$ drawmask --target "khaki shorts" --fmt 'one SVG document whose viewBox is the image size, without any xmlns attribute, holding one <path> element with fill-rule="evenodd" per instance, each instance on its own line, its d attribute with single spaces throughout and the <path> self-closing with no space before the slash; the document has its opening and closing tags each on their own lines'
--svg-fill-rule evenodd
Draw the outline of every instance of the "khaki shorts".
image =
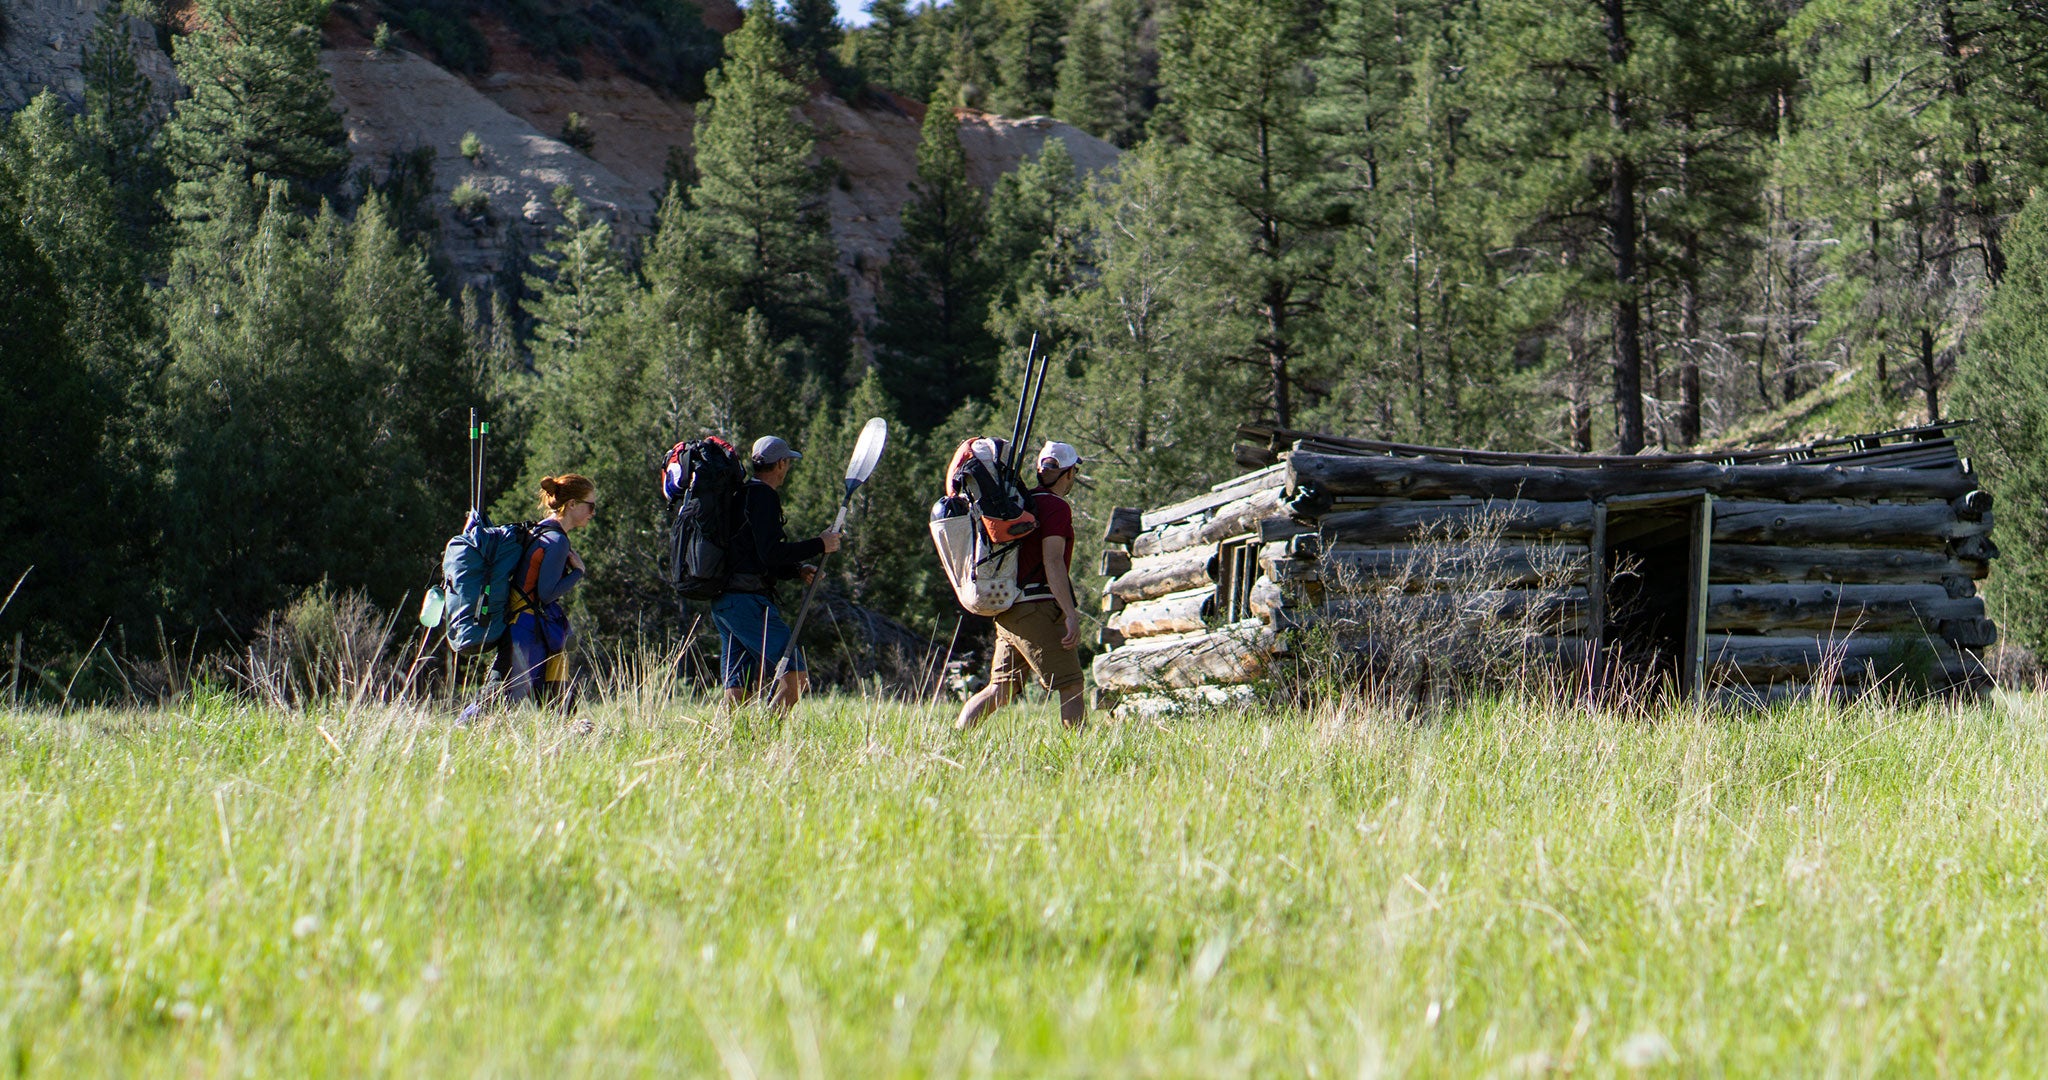
<svg viewBox="0 0 2048 1080">
<path fill-rule="evenodd" d="M 1022 691 L 1027 669 L 1036 674 L 1041 684 L 1056 691 L 1077 688 L 1084 682 L 1078 649 L 1061 648 L 1065 622 L 1057 601 L 1045 600 L 1020 603 L 994 617 L 998 639 L 991 678 L 992 685 L 1009 685 L 1013 692 Z"/>
</svg>

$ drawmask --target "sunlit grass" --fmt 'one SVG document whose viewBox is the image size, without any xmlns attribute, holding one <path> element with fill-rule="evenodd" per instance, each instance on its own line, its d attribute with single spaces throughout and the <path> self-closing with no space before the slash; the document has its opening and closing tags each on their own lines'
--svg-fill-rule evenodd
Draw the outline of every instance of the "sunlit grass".
<svg viewBox="0 0 2048 1080">
<path fill-rule="evenodd" d="M 1257 714 L 1063 732 L 1045 709 L 1011 709 L 969 737 L 952 734 L 943 711 L 813 700 L 787 722 L 678 705 L 595 707 L 589 735 L 534 712 L 451 731 L 441 710 L 273 711 L 211 697 L 165 711 L 0 715 L 0 927 L 0 1067 L 36 1073 L 898 1075 L 1293 1075 L 1572 1072 L 2016 1074 L 2048 1059 L 2046 711 L 2038 702 L 1630 720 L 1520 702 L 1479 707 L 1430 725 Z"/>
</svg>

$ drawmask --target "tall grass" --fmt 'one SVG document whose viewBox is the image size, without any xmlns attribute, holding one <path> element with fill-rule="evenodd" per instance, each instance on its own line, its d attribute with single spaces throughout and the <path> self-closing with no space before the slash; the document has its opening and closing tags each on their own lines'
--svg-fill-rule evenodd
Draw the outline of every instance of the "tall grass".
<svg viewBox="0 0 2048 1080">
<path fill-rule="evenodd" d="M 2030 698 L 1959 707 L 1792 708 L 1747 718 L 1672 711 L 1648 723 L 1531 701 L 1476 701 L 1421 726 L 1376 717 L 1237 712 L 1181 722 L 1061 730 L 1045 707 L 1009 710 L 970 736 L 954 736 L 937 709 L 818 698 L 784 722 L 750 712 L 722 718 L 682 692 L 590 706 L 590 735 L 534 710 L 451 731 L 441 709 L 319 703 L 293 712 L 203 694 L 162 711 L 0 714 L 0 927 L 0 1068 L 39 1074 L 461 1075 L 1301 1075 L 1593 1073 L 2026 1074 L 2048 1057 L 2044 707 Z"/>
</svg>

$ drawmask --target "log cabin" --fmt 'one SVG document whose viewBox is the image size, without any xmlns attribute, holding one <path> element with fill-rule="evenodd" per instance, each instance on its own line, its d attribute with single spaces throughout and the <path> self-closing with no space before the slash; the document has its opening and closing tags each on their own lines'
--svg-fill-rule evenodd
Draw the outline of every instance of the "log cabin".
<svg viewBox="0 0 2048 1080">
<path fill-rule="evenodd" d="M 1172 506 L 1113 511 L 1104 538 L 1104 629 L 1092 671 L 1102 705 L 1147 710 L 1182 701 L 1237 700 L 1275 676 L 1275 661 L 1317 628 L 1346 649 L 1439 650 L 1446 660 L 1507 627 L 1529 658 L 1557 664 L 1594 689 L 1622 680 L 1757 701 L 1889 686 L 1971 692 L 1989 682 L 1979 656 L 1997 637 L 1977 588 L 1993 558 L 1991 505 L 1946 423 L 1768 449 L 1623 457 L 1501 452 L 1411 445 L 1258 427 L 1241 428 L 1237 459 L 1252 471 Z M 1385 626 L 1455 627 L 1463 636 L 1420 644 Z"/>
</svg>

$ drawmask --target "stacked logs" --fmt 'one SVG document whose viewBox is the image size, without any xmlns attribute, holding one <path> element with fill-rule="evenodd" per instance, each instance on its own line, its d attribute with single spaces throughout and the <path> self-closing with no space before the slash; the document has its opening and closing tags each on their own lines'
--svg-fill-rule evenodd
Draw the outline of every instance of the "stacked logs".
<svg viewBox="0 0 2048 1080">
<path fill-rule="evenodd" d="M 1709 684 L 1768 688 L 1775 697 L 1824 678 L 1848 684 L 1893 678 L 1903 668 L 1940 682 L 1969 684 L 1983 678 L 1977 655 L 1997 638 L 1976 588 L 1997 553 L 1990 539 L 1990 501 L 1966 466 L 1906 468 L 1825 464 L 1721 464 L 1688 460 L 1567 467 L 1549 463 L 1466 464 L 1416 456 L 1326 454 L 1298 448 L 1284 460 L 1169 508 L 1115 513 L 1107 533 L 1104 646 L 1093 667 L 1098 688 L 1113 698 L 1154 700 L 1256 682 L 1293 632 L 1316 626 L 1359 626 L 1361 594 L 1383 613 L 1389 603 L 1411 605 L 1418 618 L 1460 617 L 1542 626 L 1534 645 L 1575 660 L 1597 651 L 1607 627 L 1599 598 L 1612 566 L 1602 540 L 1609 499 L 1660 495 L 1711 496 L 1704 621 Z"/>
<path fill-rule="evenodd" d="M 1226 583 L 1225 549 L 1258 542 L 1263 528 L 1302 532 L 1282 510 L 1284 467 L 1275 465 L 1218 486 L 1203 496 L 1153 511 L 1119 509 L 1113 513 L 1105 535 L 1104 573 L 1111 578 L 1103 597 L 1105 651 L 1094 660 L 1094 680 L 1106 703 L 1125 702 L 1141 714 L 1175 699 L 1201 699 L 1220 686 L 1242 686 L 1258 680 L 1280 644 L 1271 615 L 1278 596 L 1267 581 L 1244 583 L 1251 590 L 1253 617 L 1230 621 L 1219 586 Z"/>
</svg>

